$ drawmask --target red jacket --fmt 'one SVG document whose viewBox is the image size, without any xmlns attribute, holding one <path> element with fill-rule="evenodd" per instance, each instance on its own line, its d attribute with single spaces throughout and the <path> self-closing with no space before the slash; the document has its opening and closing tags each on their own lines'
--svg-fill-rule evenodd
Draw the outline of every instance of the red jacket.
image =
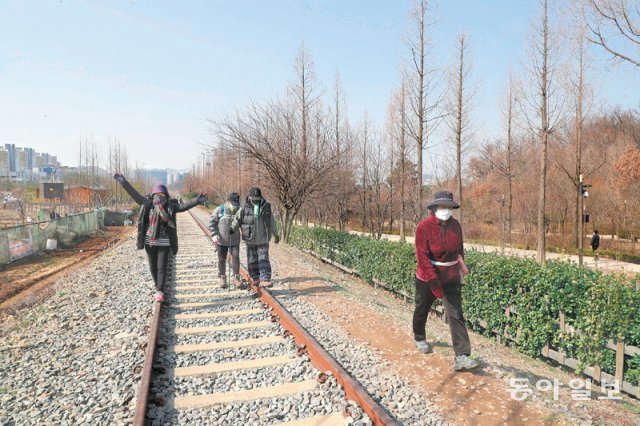
<svg viewBox="0 0 640 426">
<path fill-rule="evenodd" d="M 425 282 L 439 279 L 441 284 L 460 282 L 460 264 L 449 266 L 435 266 L 430 261 L 449 262 L 457 260 L 459 255 L 464 256 L 463 249 L 463 238 L 460 223 L 453 217 L 443 222 L 432 213 L 420 222 L 416 230 L 415 243 L 417 263 L 416 277 Z"/>
</svg>

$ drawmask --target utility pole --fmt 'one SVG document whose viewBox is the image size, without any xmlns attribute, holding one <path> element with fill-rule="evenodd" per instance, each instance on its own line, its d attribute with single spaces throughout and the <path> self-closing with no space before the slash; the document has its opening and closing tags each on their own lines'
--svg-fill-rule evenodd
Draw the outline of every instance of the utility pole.
<svg viewBox="0 0 640 426">
<path fill-rule="evenodd" d="M 579 176 L 579 183 L 578 187 L 579 195 L 579 201 L 580 219 L 578 240 L 578 248 L 579 266 L 582 267 L 583 265 L 583 251 L 585 228 L 585 220 L 586 216 L 585 211 L 585 198 L 588 197 L 588 193 L 587 189 L 593 185 L 583 183 L 583 176 L 581 173 Z"/>
<path fill-rule="evenodd" d="M 501 235 L 500 239 L 501 249 L 501 254 L 504 255 L 505 247 L 505 225 L 503 217 L 503 212 L 505 205 L 505 196 L 503 193 L 501 199 L 500 203 L 499 216 L 499 221 L 501 229 L 500 235 Z"/>
</svg>

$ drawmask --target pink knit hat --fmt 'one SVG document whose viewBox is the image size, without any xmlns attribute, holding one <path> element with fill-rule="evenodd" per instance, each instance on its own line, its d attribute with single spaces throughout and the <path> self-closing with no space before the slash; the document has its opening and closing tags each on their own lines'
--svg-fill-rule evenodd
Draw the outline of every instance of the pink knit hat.
<svg viewBox="0 0 640 426">
<path fill-rule="evenodd" d="M 169 194 L 167 188 L 164 184 L 157 183 L 153 186 L 152 193 L 152 194 L 159 193 Z"/>
</svg>

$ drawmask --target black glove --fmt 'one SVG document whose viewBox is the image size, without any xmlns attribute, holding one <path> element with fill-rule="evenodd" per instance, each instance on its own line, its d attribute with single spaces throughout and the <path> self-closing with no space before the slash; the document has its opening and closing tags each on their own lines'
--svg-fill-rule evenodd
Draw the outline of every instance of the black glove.
<svg viewBox="0 0 640 426">
<path fill-rule="evenodd" d="M 205 193 L 201 193 L 197 198 L 198 203 L 200 204 L 204 204 L 208 199 L 208 195 Z"/>
<path fill-rule="evenodd" d="M 280 242 L 280 237 L 277 235 L 275 235 L 274 238 L 274 243 L 277 244 Z"/>
<path fill-rule="evenodd" d="M 125 182 L 125 178 L 122 174 L 116 173 L 113 176 L 115 180 L 119 182 L 121 184 Z"/>
</svg>

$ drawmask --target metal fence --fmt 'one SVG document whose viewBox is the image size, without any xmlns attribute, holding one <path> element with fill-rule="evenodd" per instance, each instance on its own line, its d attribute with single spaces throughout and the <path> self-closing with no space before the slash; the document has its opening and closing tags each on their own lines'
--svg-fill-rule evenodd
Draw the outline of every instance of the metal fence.
<svg viewBox="0 0 640 426">
<path fill-rule="evenodd" d="M 104 227 L 104 211 L 96 210 L 90 212 L 67 216 L 46 221 L 8 228 L 0 229 L 0 265 L 7 264 L 16 260 L 45 250 L 48 239 L 56 239 L 59 246 L 69 245 L 79 238 L 85 237 L 91 233 Z"/>
</svg>

